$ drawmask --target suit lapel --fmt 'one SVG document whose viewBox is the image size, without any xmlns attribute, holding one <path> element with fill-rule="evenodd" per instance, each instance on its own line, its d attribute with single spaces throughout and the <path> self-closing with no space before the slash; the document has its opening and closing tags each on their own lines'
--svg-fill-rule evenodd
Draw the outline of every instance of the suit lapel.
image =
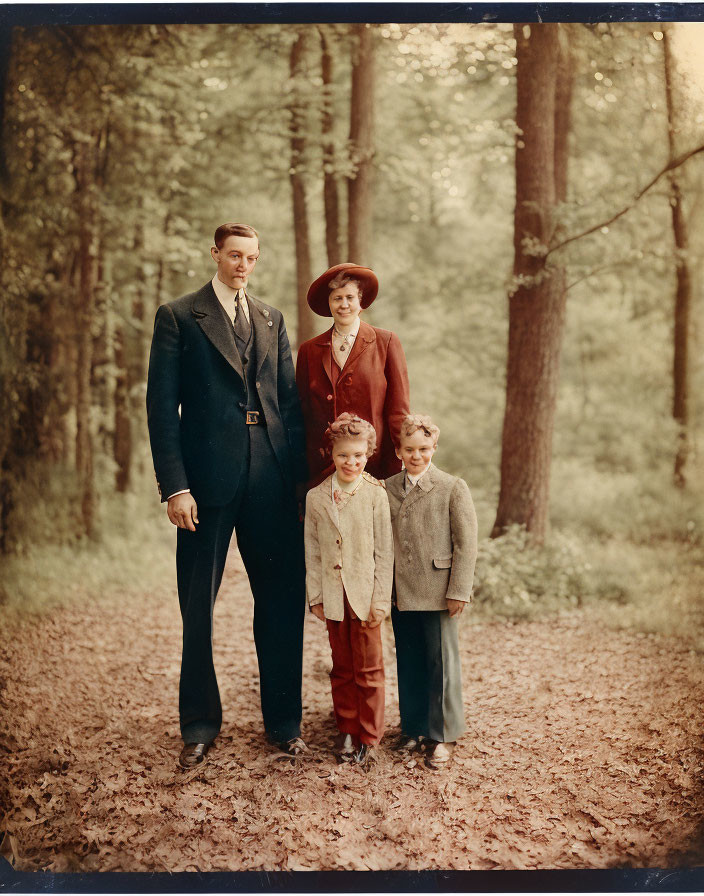
<svg viewBox="0 0 704 896">
<path fill-rule="evenodd" d="M 427 471 L 417 484 L 406 496 L 403 500 L 404 506 L 410 506 L 422 498 L 435 487 L 434 466 L 431 464 Z"/>
<path fill-rule="evenodd" d="M 402 503 L 404 499 L 403 490 L 403 485 L 404 479 L 403 475 L 396 475 L 386 480 L 386 485 L 387 491 L 393 495 L 399 503 Z"/>
<path fill-rule="evenodd" d="M 209 282 L 197 293 L 192 306 L 192 313 L 204 334 L 213 345 L 223 356 L 244 381 L 244 376 L 241 360 L 236 346 L 234 332 L 232 327 L 216 295 L 211 282 Z"/>
<path fill-rule="evenodd" d="M 314 339 L 314 343 L 321 356 L 322 365 L 329 380 L 332 388 L 332 329 L 323 333 Z"/>
<path fill-rule="evenodd" d="M 323 507 L 336 529 L 340 531 L 339 513 L 332 497 L 332 476 L 330 476 L 317 487 L 318 497 L 322 503 Z"/>
<path fill-rule="evenodd" d="M 248 304 L 257 360 L 256 372 L 259 373 L 265 358 L 269 351 L 274 341 L 274 328 L 269 311 L 264 308 L 260 308 L 258 303 L 252 297 L 248 296 Z"/>
<path fill-rule="evenodd" d="M 356 365 L 358 360 L 363 354 L 376 340 L 376 334 L 373 327 L 360 320 L 360 327 L 356 338 L 348 359 L 343 369 L 343 373 L 347 374 L 351 373 Z"/>
</svg>

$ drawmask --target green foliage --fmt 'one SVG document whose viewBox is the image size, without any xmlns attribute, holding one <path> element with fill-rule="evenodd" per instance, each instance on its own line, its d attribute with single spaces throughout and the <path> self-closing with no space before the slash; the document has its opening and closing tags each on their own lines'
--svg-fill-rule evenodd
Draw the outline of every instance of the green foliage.
<svg viewBox="0 0 704 896">
<path fill-rule="evenodd" d="M 170 560 L 149 471 L 144 423 L 146 360 L 156 305 L 193 289 L 213 274 L 208 252 L 213 231 L 224 220 L 250 221 L 262 235 L 262 258 L 251 284 L 254 293 L 282 308 L 295 344 L 295 265 L 289 177 L 290 98 L 294 89 L 306 99 L 310 138 L 302 165 L 307 184 L 314 273 L 325 269 L 320 113 L 325 98 L 330 102 L 344 226 L 351 41 L 347 25 L 326 26 L 335 64 L 332 88 L 324 98 L 319 66 L 320 26 L 302 25 L 308 40 L 307 73 L 293 84 L 289 76 L 289 51 L 299 29 L 280 25 L 110 26 L 18 30 L 12 47 L 4 131 L 9 175 L 3 187 L 3 261 L 0 306 L 0 486 L 15 516 L 6 541 L 17 553 L 3 582 L 12 605 L 62 591 L 70 576 L 136 581 L 138 564 L 151 570 Z M 442 430 L 437 463 L 470 482 L 484 537 L 491 531 L 498 492 L 513 240 L 515 105 L 515 47 L 511 24 L 386 24 L 376 28 L 376 135 L 372 257 L 352 260 L 375 267 L 382 288 L 366 319 L 399 334 L 408 359 L 413 410 L 431 413 Z M 550 256 L 567 267 L 569 292 L 553 449 L 550 539 L 543 549 L 528 546 L 520 530 L 481 545 L 476 602 L 482 611 L 522 616 L 600 601 L 625 619 L 628 606 L 639 609 L 639 624 L 655 618 L 656 597 L 666 590 L 659 566 L 683 567 L 674 590 L 693 609 L 691 560 L 702 549 L 701 460 L 691 460 L 688 491 L 675 491 L 669 476 L 678 432 L 671 419 L 671 328 L 674 267 L 667 182 L 663 180 L 620 220 Z M 555 243 L 607 218 L 624 206 L 667 159 L 661 48 L 647 23 L 569 27 L 575 65 L 568 200 L 556 210 Z M 77 541 L 78 486 L 73 469 L 78 232 L 80 223 L 74 166 L 75 147 L 100 132 L 102 165 L 97 175 L 99 287 L 92 415 L 102 534 L 96 543 Z M 124 341 L 135 469 L 129 494 L 114 496 L 111 444 L 119 337 Z M 698 157 L 681 169 L 690 224 L 695 292 L 701 296 L 704 220 L 701 210 L 703 160 Z M 704 354 L 693 352 L 691 395 L 702 393 Z M 703 413 L 694 401 L 691 428 L 695 444 L 702 439 Z M 701 122 L 693 110 L 682 147 L 695 143 Z M 699 306 L 693 328 L 702 330 Z"/>
<path fill-rule="evenodd" d="M 159 505 L 155 490 L 146 492 L 148 482 L 140 482 L 141 490 L 134 494 L 118 495 L 113 492 L 104 497 L 97 527 L 98 535 L 95 539 L 77 538 L 74 516 L 79 512 L 74 496 L 77 492 L 75 477 L 67 471 L 60 475 L 27 480 L 22 503 L 23 513 L 14 536 L 15 551 L 1 558 L 0 593 L 0 614 L 47 612 L 55 607 L 86 599 L 97 600 L 101 595 L 124 591 L 144 594 L 166 582 L 175 581 L 174 553 L 175 530 L 166 517 L 163 505 Z"/>
<path fill-rule="evenodd" d="M 530 538 L 524 527 L 513 526 L 499 539 L 483 539 L 480 544 L 475 579 L 475 601 L 490 607 L 492 614 L 514 618 L 521 618 L 581 605 L 584 599 L 594 593 L 593 568 L 585 556 L 583 546 L 577 538 L 555 533 L 544 546 L 531 546 Z"/>
<path fill-rule="evenodd" d="M 701 500 L 702 490 L 701 473 L 693 469 L 691 485 L 685 490 L 675 489 L 672 483 L 672 472 L 669 465 L 653 469 L 648 477 L 639 476 L 631 472 L 585 469 L 576 461 L 561 461 L 553 469 L 553 498 L 551 504 L 553 526 L 561 531 L 573 531 L 591 538 L 607 539 L 614 536 L 636 544 L 646 545 L 666 541 L 701 547 L 704 543 L 704 506 Z"/>
</svg>

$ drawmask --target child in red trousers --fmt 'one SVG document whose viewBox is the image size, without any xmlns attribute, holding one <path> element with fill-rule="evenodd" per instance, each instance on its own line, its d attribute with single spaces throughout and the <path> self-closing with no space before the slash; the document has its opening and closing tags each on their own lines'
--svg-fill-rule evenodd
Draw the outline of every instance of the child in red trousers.
<svg viewBox="0 0 704 896">
<path fill-rule="evenodd" d="M 343 413 L 325 431 L 336 471 L 307 494 L 305 525 L 306 587 L 311 612 L 327 624 L 333 664 L 330 675 L 335 718 L 340 733 L 335 749 L 339 761 L 370 762 L 384 731 L 384 669 L 380 624 L 390 610 L 393 573 L 393 541 L 388 498 L 384 487 L 364 470 L 377 445 L 373 425 L 353 414 Z"/>
</svg>

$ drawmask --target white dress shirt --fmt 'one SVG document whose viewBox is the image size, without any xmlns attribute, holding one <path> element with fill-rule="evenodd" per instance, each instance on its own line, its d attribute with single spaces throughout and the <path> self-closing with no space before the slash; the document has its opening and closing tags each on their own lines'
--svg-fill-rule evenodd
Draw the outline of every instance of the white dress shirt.
<svg viewBox="0 0 704 896">
<path fill-rule="evenodd" d="M 419 475 L 414 476 L 409 473 L 407 469 L 405 471 L 405 492 L 408 493 L 416 486 L 419 481 L 425 474 L 429 468 L 430 464 L 430 461 Z"/>
<path fill-rule="evenodd" d="M 218 277 L 217 272 L 212 281 L 213 288 L 219 301 L 234 326 L 236 316 L 237 302 L 244 313 L 246 319 L 249 321 L 249 310 L 246 298 L 246 292 L 244 288 L 240 288 L 236 289 L 222 282 Z"/>
</svg>

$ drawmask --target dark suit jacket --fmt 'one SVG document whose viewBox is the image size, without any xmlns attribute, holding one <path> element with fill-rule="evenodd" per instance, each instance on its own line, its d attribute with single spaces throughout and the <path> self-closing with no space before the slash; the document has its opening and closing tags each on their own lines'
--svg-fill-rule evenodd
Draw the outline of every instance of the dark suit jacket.
<svg viewBox="0 0 704 896">
<path fill-rule="evenodd" d="M 246 462 L 249 437 L 243 407 L 246 401 L 246 385 L 232 327 L 215 293 L 210 281 L 199 290 L 157 308 L 149 365 L 147 396 L 148 425 L 155 470 L 162 500 L 188 487 L 196 500 L 206 506 L 221 506 L 233 499 Z M 257 389 L 266 422 L 270 441 L 287 483 L 306 480 L 303 425 L 290 346 L 281 312 L 249 296 L 250 313 L 257 358 Z"/>
<path fill-rule="evenodd" d="M 302 344 L 297 356 L 296 375 L 305 423 L 307 456 L 312 485 L 319 484 L 334 468 L 329 456 L 322 453 L 326 445 L 324 434 L 328 425 L 342 412 L 354 412 L 374 426 L 377 437 L 377 452 L 369 460 L 367 470 L 376 478 L 387 478 L 402 469 L 395 450 L 404 416 L 409 413 L 409 384 L 405 356 L 398 337 L 392 332 L 371 326 L 361 320 L 359 332 L 344 368 L 340 371 L 337 383 L 333 388 L 331 341 L 332 329 Z"/>
</svg>

